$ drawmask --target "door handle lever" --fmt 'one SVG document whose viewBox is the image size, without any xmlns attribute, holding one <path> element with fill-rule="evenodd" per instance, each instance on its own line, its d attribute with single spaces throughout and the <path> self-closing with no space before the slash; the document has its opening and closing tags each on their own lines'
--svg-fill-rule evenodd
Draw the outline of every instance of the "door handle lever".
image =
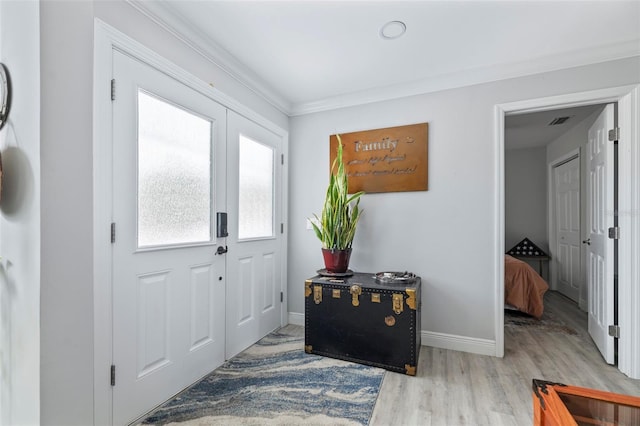
<svg viewBox="0 0 640 426">
<path fill-rule="evenodd" d="M 590 245 L 591 243 L 591 241 L 589 237 L 587 240 L 583 240 L 582 243 L 585 244 Z"/>
<path fill-rule="evenodd" d="M 223 246 L 218 246 L 217 250 L 215 254 L 217 255 L 221 255 L 227 253 L 228 251 L 228 250 L 227 246 L 221 247 Z"/>
</svg>

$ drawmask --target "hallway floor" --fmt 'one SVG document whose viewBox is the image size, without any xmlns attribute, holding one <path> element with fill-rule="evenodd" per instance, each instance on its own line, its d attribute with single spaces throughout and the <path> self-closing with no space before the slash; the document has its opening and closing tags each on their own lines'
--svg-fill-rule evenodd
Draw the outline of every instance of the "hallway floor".
<svg viewBox="0 0 640 426">
<path fill-rule="evenodd" d="M 417 376 L 413 377 L 392 373 L 386 374 L 370 425 L 529 425 L 533 422 L 531 379 L 540 379 L 636 396 L 640 396 L 640 380 L 633 380 L 618 371 L 616 367 L 605 363 L 587 332 L 587 314 L 579 310 L 575 303 L 558 293 L 550 291 L 545 296 L 545 312 L 550 313 L 576 331 L 575 335 L 532 327 L 505 327 L 505 355 L 503 359 L 492 357 L 422 346 Z"/>
</svg>

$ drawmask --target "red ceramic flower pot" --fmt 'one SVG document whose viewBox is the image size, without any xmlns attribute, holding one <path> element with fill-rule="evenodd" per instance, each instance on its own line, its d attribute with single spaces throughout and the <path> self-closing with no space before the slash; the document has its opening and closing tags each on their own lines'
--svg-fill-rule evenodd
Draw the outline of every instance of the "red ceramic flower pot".
<svg viewBox="0 0 640 426">
<path fill-rule="evenodd" d="M 328 272 L 337 273 L 345 273 L 348 269 L 349 261 L 351 252 L 351 248 L 343 250 L 331 249 L 323 249 L 322 250 L 325 266 Z"/>
</svg>

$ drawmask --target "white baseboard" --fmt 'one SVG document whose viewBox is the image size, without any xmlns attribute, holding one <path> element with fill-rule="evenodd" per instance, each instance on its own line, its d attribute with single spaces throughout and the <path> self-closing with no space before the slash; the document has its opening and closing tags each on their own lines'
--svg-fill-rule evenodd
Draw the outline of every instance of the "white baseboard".
<svg viewBox="0 0 640 426">
<path fill-rule="evenodd" d="M 421 331 L 421 344 L 424 346 L 428 346 L 438 348 L 447 349 L 483 355 L 496 356 L 496 345 L 494 340 L 476 338 L 440 333 L 425 331 Z"/>
<path fill-rule="evenodd" d="M 288 312 L 288 318 L 289 324 L 303 326 L 305 325 L 305 315 L 301 313 Z"/>
<path fill-rule="evenodd" d="M 421 345 L 426 346 L 459 351 L 483 355 L 495 356 L 496 352 L 496 346 L 494 340 L 483 339 L 440 333 L 425 331 L 421 331 Z M 305 322 L 305 315 L 301 313 L 288 312 L 289 324 L 295 325 L 304 326 Z"/>
</svg>

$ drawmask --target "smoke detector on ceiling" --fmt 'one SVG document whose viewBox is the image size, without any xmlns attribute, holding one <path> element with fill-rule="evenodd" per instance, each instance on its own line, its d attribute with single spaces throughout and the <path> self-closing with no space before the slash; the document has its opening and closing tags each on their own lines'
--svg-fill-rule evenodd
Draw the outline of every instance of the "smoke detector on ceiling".
<svg viewBox="0 0 640 426">
<path fill-rule="evenodd" d="M 406 25 L 404 22 L 395 20 L 397 21 L 391 21 L 384 24 L 380 30 L 380 35 L 383 39 L 390 40 L 396 39 L 402 36 L 406 31 Z"/>
</svg>

